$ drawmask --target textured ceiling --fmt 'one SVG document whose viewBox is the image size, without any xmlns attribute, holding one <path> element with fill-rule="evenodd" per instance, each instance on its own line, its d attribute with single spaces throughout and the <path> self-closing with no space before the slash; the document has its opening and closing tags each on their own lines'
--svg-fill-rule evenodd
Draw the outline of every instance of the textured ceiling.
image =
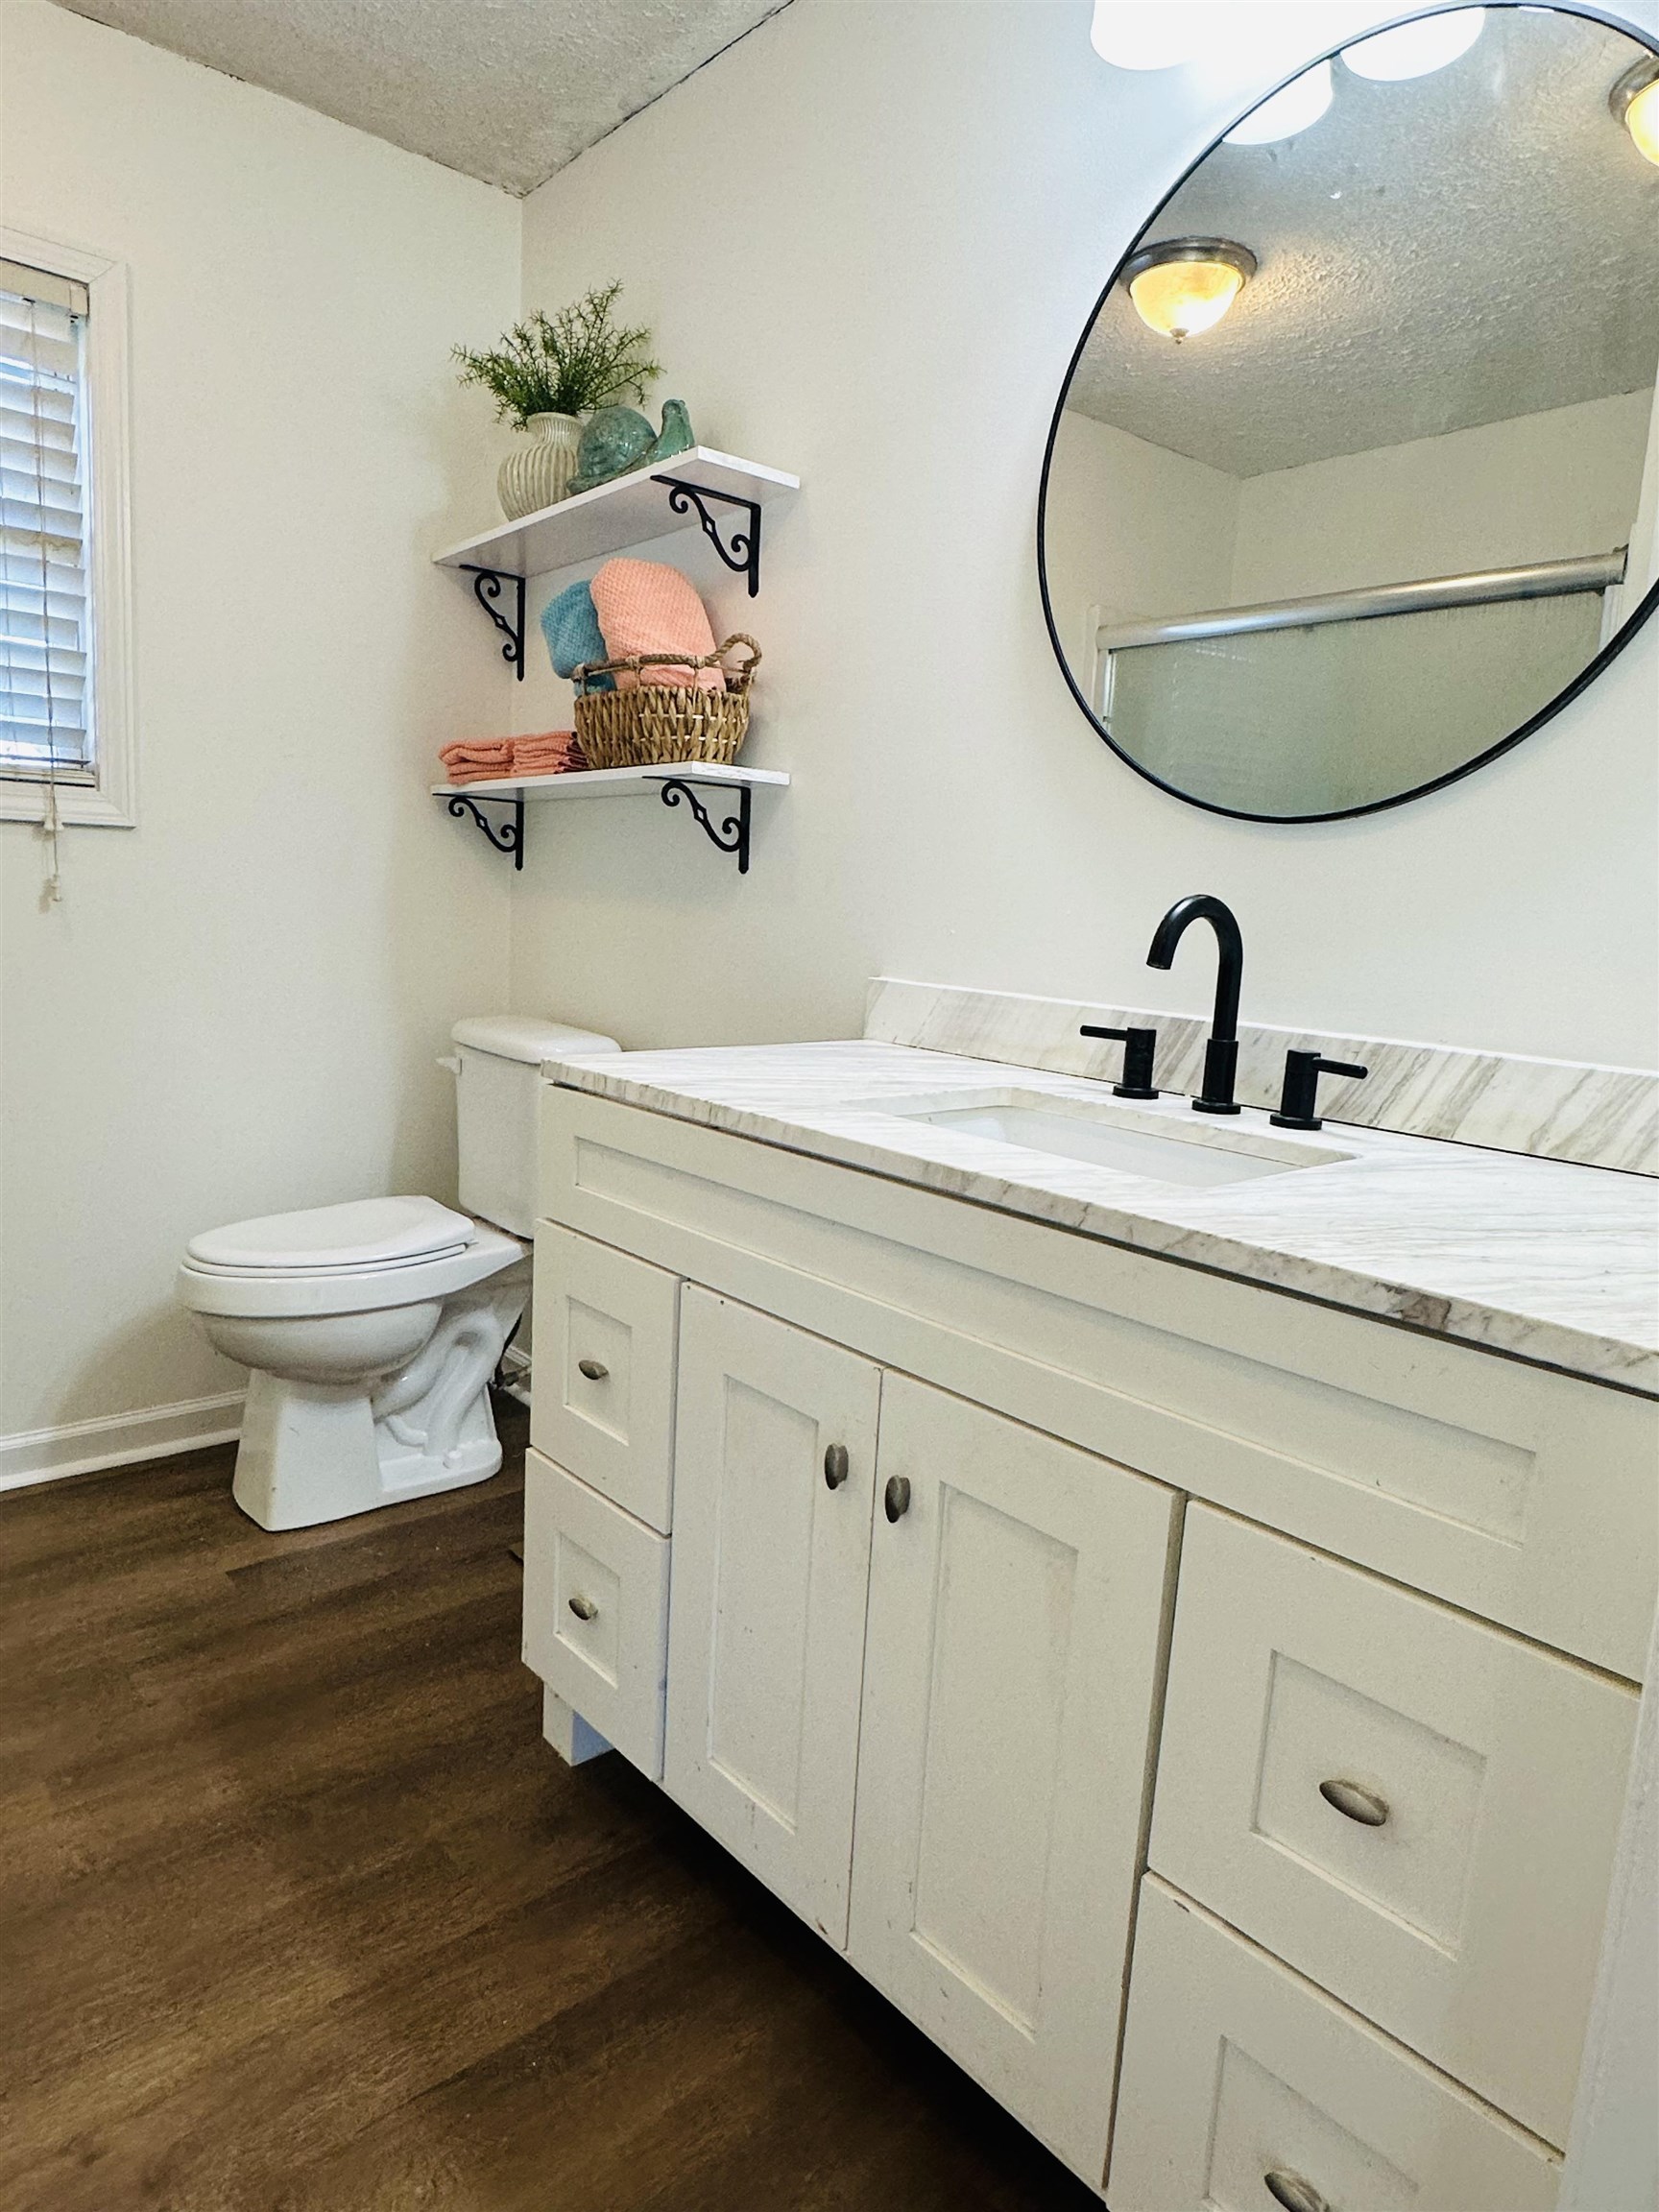
<svg viewBox="0 0 1659 2212">
<path fill-rule="evenodd" d="M 57 0 L 60 6 L 278 94 L 517 195 L 528 191 L 778 10 L 788 0 Z"/>
<path fill-rule="evenodd" d="M 1197 234 L 1235 238 L 1257 253 L 1261 271 L 1218 327 L 1176 347 L 1142 325 L 1121 286 L 1114 287 L 1087 347 L 1067 403 L 1151 442 L 1243 476 L 1652 385 L 1659 354 L 1659 169 L 1642 159 L 1606 107 L 1610 85 L 1646 50 L 1606 26 L 1550 10 L 1491 9 L 1482 36 L 1463 59 L 1427 78 L 1373 84 L 1335 65 L 1333 108 L 1298 138 L 1268 147 L 1217 147 L 1146 229 L 1145 240 Z"/>
</svg>

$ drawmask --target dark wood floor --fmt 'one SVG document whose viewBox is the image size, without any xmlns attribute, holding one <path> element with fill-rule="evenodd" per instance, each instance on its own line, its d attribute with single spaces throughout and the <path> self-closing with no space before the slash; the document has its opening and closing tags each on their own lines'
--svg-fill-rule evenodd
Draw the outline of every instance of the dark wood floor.
<svg viewBox="0 0 1659 2212">
<path fill-rule="evenodd" d="M 1099 2203 L 636 1772 L 613 1756 L 570 1772 L 540 1740 L 540 1687 L 517 1661 L 519 1451 L 493 1483 L 319 1530 L 266 1536 L 229 1503 L 229 1451 L 210 1451 L 0 1497 L 0 2203 L 10 2212 L 1077 2212 Z"/>
</svg>

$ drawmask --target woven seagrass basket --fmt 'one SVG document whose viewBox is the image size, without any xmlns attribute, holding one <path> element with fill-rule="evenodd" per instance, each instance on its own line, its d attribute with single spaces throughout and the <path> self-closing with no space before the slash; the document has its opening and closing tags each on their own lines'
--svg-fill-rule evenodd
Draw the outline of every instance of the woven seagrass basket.
<svg viewBox="0 0 1659 2212">
<path fill-rule="evenodd" d="M 746 634 L 733 634 L 713 654 L 699 658 L 671 654 L 645 655 L 583 664 L 574 671 L 580 689 L 573 708 L 576 733 L 589 766 L 596 769 L 691 761 L 729 764 L 734 761 L 747 734 L 752 677 L 762 657 L 757 643 Z M 735 669 L 728 672 L 725 691 L 646 683 L 624 689 L 598 691 L 588 688 L 595 677 L 661 665 L 698 668 L 721 666 L 725 656 L 737 646 L 748 647 L 747 656 Z"/>
</svg>

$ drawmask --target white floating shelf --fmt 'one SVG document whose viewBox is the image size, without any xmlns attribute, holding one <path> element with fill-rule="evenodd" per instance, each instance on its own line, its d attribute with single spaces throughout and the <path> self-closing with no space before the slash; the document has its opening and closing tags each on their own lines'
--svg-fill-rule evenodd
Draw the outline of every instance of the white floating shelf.
<svg viewBox="0 0 1659 2212">
<path fill-rule="evenodd" d="M 434 796 L 495 799 L 507 801 L 615 797 L 629 796 L 659 789 L 666 781 L 674 781 L 736 787 L 787 786 L 791 780 L 787 772 L 689 761 L 611 769 L 569 772 L 533 777 L 478 780 L 462 784 L 437 783 L 430 788 Z"/>
<path fill-rule="evenodd" d="M 670 507 L 671 491 L 658 478 L 671 477 L 717 495 L 722 502 L 739 502 L 756 509 L 799 491 L 799 477 L 701 445 L 515 520 L 506 522 L 433 555 L 436 565 L 522 577 L 563 568 L 701 523 L 730 565 L 757 578 L 758 544 L 744 548 L 744 558 L 734 561 L 715 536 L 711 524 L 685 504 L 678 515 Z"/>
<path fill-rule="evenodd" d="M 431 785 L 432 795 L 445 800 L 450 815 L 470 817 L 497 851 L 512 854 L 516 870 L 523 869 L 526 803 L 536 801 L 634 797 L 654 792 L 668 806 L 685 805 L 716 849 L 736 857 L 739 875 L 748 873 L 750 852 L 751 796 L 756 787 L 787 787 L 791 779 L 786 772 L 688 761 L 517 778 L 491 779 Z M 718 823 L 697 796 L 697 787 L 732 790 L 736 794 L 737 811 Z M 493 802 L 511 806 L 513 818 L 498 825 L 481 811 L 478 802 Z"/>
</svg>

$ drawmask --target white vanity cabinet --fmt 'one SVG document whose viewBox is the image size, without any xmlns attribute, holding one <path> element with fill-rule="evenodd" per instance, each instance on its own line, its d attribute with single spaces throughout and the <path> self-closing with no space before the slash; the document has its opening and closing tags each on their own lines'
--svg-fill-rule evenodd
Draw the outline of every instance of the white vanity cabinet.
<svg viewBox="0 0 1659 2212">
<path fill-rule="evenodd" d="M 548 1085 L 543 1096 L 535 1407 L 527 1511 L 525 1654 L 554 1695 L 634 1760 L 1107 2199 L 1113 2212 L 1339 2206 L 1342 2212 L 1549 2212 L 1571 2108 L 1656 1581 L 1652 1402 L 636 1107 Z"/>
</svg>

